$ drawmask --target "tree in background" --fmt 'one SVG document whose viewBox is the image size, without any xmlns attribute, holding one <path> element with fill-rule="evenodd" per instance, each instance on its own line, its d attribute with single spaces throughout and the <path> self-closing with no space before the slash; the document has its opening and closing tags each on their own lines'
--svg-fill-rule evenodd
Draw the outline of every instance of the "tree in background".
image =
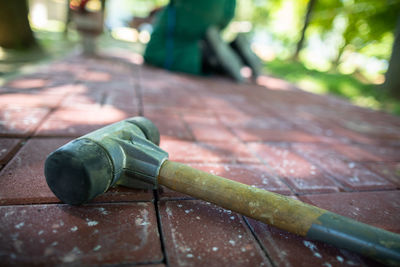
<svg viewBox="0 0 400 267">
<path fill-rule="evenodd" d="M 391 57 L 389 62 L 389 66 L 385 76 L 385 80 L 384 87 L 390 94 L 400 99 L 400 16 L 399 16 L 397 24 L 397 26 L 395 34 L 395 39 L 393 45 Z"/>
<path fill-rule="evenodd" d="M 316 29 L 319 33 L 322 39 L 324 39 L 334 30 L 335 24 L 335 20 L 339 19 L 340 20 L 344 20 L 347 22 L 344 10 L 344 3 L 347 1 L 329 0 L 318 0 L 314 6 L 312 19 L 310 23 L 312 28 Z M 340 58 L 343 52 L 346 45 L 343 45 L 343 41 L 342 44 L 339 44 L 337 54 L 340 55 L 336 58 Z M 343 39 L 343 31 L 342 33 L 342 41 Z M 333 64 L 336 66 L 338 64 Z"/>
<path fill-rule="evenodd" d="M 335 19 L 341 18 L 344 22 L 344 28 L 342 34 L 342 41 L 337 48 L 337 55 L 333 62 L 334 67 L 339 65 L 346 50 L 368 54 L 370 54 L 378 58 L 386 59 L 391 55 L 388 52 L 378 48 L 374 49 L 378 44 L 387 40 L 387 36 L 391 34 L 395 28 L 397 18 L 400 13 L 400 0 L 353 0 L 355 1 L 345 0 L 341 1 L 335 0 L 319 0 L 314 9 L 314 13 L 311 22 L 312 27 L 318 29 L 322 37 L 331 32 L 333 28 Z"/>
<path fill-rule="evenodd" d="M 295 52 L 293 56 L 293 59 L 297 60 L 299 55 L 300 51 L 303 47 L 304 42 L 305 38 L 305 34 L 307 29 L 310 22 L 314 7 L 317 0 L 309 0 L 308 4 L 307 5 L 307 9 L 306 14 L 304 20 L 303 26 L 301 32 L 299 41 L 297 43 Z"/>
<path fill-rule="evenodd" d="M 0 46 L 7 48 L 19 49 L 28 48 L 36 45 L 36 42 L 28 20 L 28 8 L 27 1 L 23 0 L 19 0 L 15 1 L 0 1 Z"/>
</svg>

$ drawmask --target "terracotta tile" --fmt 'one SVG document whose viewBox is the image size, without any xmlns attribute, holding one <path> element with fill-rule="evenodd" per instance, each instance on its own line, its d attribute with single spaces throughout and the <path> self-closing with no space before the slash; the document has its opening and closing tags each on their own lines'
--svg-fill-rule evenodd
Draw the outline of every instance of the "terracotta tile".
<svg viewBox="0 0 400 267">
<path fill-rule="evenodd" d="M 71 139 L 59 138 L 48 138 L 46 139 L 32 139 L 28 141 L 16 155 L 3 169 L 0 173 L 0 204 L 18 204 L 41 203 L 54 203 L 59 201 L 53 194 L 47 185 L 43 172 L 44 161 L 48 154 L 69 141 Z M 92 201 L 127 201 L 150 200 L 154 197 L 152 191 L 136 190 L 114 189 Z"/>
<path fill-rule="evenodd" d="M 189 115 L 184 115 L 183 117 L 197 141 L 215 141 L 238 140 L 229 130 L 229 129 L 224 126 L 217 120 L 215 116 L 206 116 L 208 117 Z"/>
<path fill-rule="evenodd" d="M 350 190 L 360 190 L 393 189 L 397 187 L 394 184 L 377 175 L 366 168 L 362 164 L 349 160 L 343 155 L 332 150 L 327 147 L 323 147 L 314 145 L 298 144 L 292 145 L 296 151 L 319 167 L 337 180 Z"/>
<path fill-rule="evenodd" d="M 240 138 L 244 141 L 252 142 L 253 141 L 280 142 L 319 142 L 322 140 L 317 136 L 311 135 L 300 130 L 287 131 L 283 130 L 275 130 L 271 129 L 266 131 L 261 129 L 259 130 L 246 130 L 242 133 L 240 129 L 235 132 L 240 136 Z"/>
<path fill-rule="evenodd" d="M 364 163 L 365 168 L 366 167 L 375 173 L 395 184 L 399 187 L 400 187 L 400 163 L 391 162 L 379 163 L 370 162 L 368 163 Z"/>
<path fill-rule="evenodd" d="M 41 71 L 47 73 L 49 73 L 50 71 L 52 79 L 55 75 L 55 77 L 60 78 L 63 76 L 67 75 L 69 77 L 67 78 L 72 78 L 77 74 L 85 71 L 86 69 L 85 62 L 80 61 L 76 60 L 73 61 L 69 58 L 65 58 L 61 60 L 54 62 L 47 66 Z"/>
<path fill-rule="evenodd" d="M 0 165 L 1 165 L 7 162 L 19 148 L 19 144 L 21 143 L 21 139 L 17 139 L 11 138 L 9 139 L 4 138 L 0 139 Z"/>
<path fill-rule="evenodd" d="M 399 147 L 391 146 L 372 146 L 364 145 L 366 146 L 361 146 L 362 149 L 366 151 L 366 152 L 374 155 L 379 158 L 377 161 L 394 162 L 400 162 L 400 152 L 398 148 Z"/>
<path fill-rule="evenodd" d="M 108 107 L 113 107 L 119 109 L 128 109 L 133 110 L 137 112 L 139 102 L 137 98 L 135 90 L 133 90 L 133 86 L 129 86 L 131 90 L 124 90 L 119 87 L 117 89 L 118 84 L 108 83 L 100 85 L 93 85 L 89 84 L 85 85 L 81 85 L 81 89 L 69 95 L 65 98 L 61 104 L 61 107 L 65 108 L 76 109 L 98 108 L 103 106 Z"/>
<path fill-rule="evenodd" d="M 366 146 L 361 146 L 353 144 L 351 145 L 340 145 L 338 144 L 334 146 L 333 145 L 331 149 L 340 153 L 346 156 L 349 160 L 357 162 L 367 162 L 382 161 L 382 158 L 376 153 L 376 149 L 374 153 L 373 153 L 363 148 Z"/>
<path fill-rule="evenodd" d="M 159 185 L 158 190 L 159 199 L 164 200 L 174 200 L 191 199 L 195 199 L 194 197 L 178 192 L 168 188 L 162 185 Z"/>
<path fill-rule="evenodd" d="M 18 93 L 12 93 L 10 94 L 0 94 L 0 107 L 23 107 L 28 108 L 26 107 L 33 108 L 54 108 L 58 106 L 63 96 L 63 95 L 36 94 Z"/>
<path fill-rule="evenodd" d="M 367 144 L 376 143 L 371 139 L 367 137 L 352 131 L 343 128 L 338 126 L 333 122 L 327 122 L 326 120 L 323 124 L 324 129 L 329 129 L 327 130 L 330 134 L 331 132 L 332 137 L 336 139 L 339 142 L 335 142 L 335 144 L 342 143 L 356 143 Z"/>
<path fill-rule="evenodd" d="M 355 140 L 357 141 L 360 140 L 364 141 L 368 139 L 358 135 L 350 131 L 337 126 L 335 123 L 328 119 L 322 119 L 319 113 L 315 114 L 311 114 L 300 110 L 301 111 L 289 112 L 281 111 L 278 115 L 289 120 L 300 129 L 310 134 L 318 136 L 321 142 L 328 143 L 349 143 Z"/>
<path fill-rule="evenodd" d="M 157 95 L 166 95 L 166 91 L 173 89 L 170 85 L 170 84 L 165 82 L 165 80 L 161 79 L 157 79 L 159 77 L 155 76 L 157 78 L 153 78 L 149 79 L 149 78 L 145 79 L 141 79 L 141 81 L 140 86 L 141 86 L 143 90 L 142 91 L 144 99 L 148 98 L 148 100 L 152 99 L 157 97 Z M 144 78 L 143 73 L 142 74 L 142 78 Z M 167 77 L 163 77 L 164 79 Z"/>
<path fill-rule="evenodd" d="M 260 163 L 250 152 L 244 144 L 237 142 L 232 142 L 228 140 L 225 142 L 192 142 L 177 140 L 162 140 L 160 146 L 163 149 L 169 153 L 170 160 L 186 163 Z"/>
<path fill-rule="evenodd" d="M 80 84 L 69 81 L 63 82 L 59 82 L 55 79 L 52 77 L 54 85 L 43 88 L 40 91 L 41 94 L 60 95 L 64 96 L 68 94 L 77 93 L 83 90 L 83 86 Z"/>
<path fill-rule="evenodd" d="M 103 103 L 104 106 L 109 106 L 114 107 L 120 109 L 128 109 L 133 110 L 134 108 L 136 112 L 138 112 L 139 102 L 139 100 L 133 86 L 134 85 L 128 84 L 128 86 L 130 90 L 126 90 L 122 87 L 125 83 L 126 82 L 121 82 L 122 85 L 116 84 L 112 86 L 117 87 L 115 88 L 108 88 L 107 94 L 102 98 L 104 98 Z"/>
<path fill-rule="evenodd" d="M 280 118 L 271 114 L 266 115 L 268 116 L 257 117 L 253 117 L 242 121 L 238 124 L 232 124 L 231 130 L 242 140 L 247 142 L 256 141 L 261 141 L 278 142 L 282 141 L 293 142 L 315 142 L 320 140 L 317 136 L 307 133 L 298 128 L 292 123 L 286 120 Z M 229 122 L 229 118 L 224 118 L 223 122 L 228 125 L 232 123 Z"/>
<path fill-rule="evenodd" d="M 328 192 L 334 192 L 340 190 L 340 186 L 332 180 L 329 176 L 324 173 L 315 165 L 291 151 L 290 145 L 283 143 L 277 144 L 268 143 L 264 144 L 255 143 L 250 146 L 265 162 L 269 166 L 293 188 L 296 192 L 303 193 Z"/>
<path fill-rule="evenodd" d="M 200 169 L 214 174 L 220 176 L 239 182 L 252 186 L 266 190 L 271 191 L 282 194 L 291 194 L 291 190 L 279 179 L 274 175 L 274 173 L 262 165 L 255 165 L 251 164 L 241 165 L 231 165 L 226 164 L 222 165 L 203 165 L 193 166 Z"/>
<path fill-rule="evenodd" d="M 179 114 L 172 112 L 168 112 L 165 115 L 164 112 L 160 112 L 160 114 L 155 114 L 149 113 L 151 114 L 147 116 L 145 112 L 145 117 L 151 120 L 157 127 L 159 131 L 161 136 L 161 140 L 167 139 L 171 139 L 186 140 L 193 141 L 194 139 L 191 132 Z"/>
<path fill-rule="evenodd" d="M 27 89 L 25 90 L 39 88 L 45 87 L 48 83 L 48 81 L 47 79 L 37 78 L 19 78 L 21 79 L 16 79 L 7 84 L 7 86 L 17 89 Z"/>
<path fill-rule="evenodd" d="M 182 118 L 182 114 L 198 115 L 203 116 L 208 116 L 214 113 L 210 110 L 204 109 L 205 108 L 199 109 L 189 109 L 178 105 L 176 106 L 153 106 L 144 104 L 143 107 L 144 112 L 143 113 L 145 117 L 150 116 L 155 116 L 159 115 L 170 116 L 180 115 Z"/>
<path fill-rule="evenodd" d="M 45 121 L 38 129 L 35 134 L 35 136 L 56 137 L 79 137 L 89 133 L 93 131 L 108 125 L 107 123 L 93 123 L 87 122 L 89 123 L 79 122 L 81 123 L 71 121 L 57 120 L 51 117 Z"/>
<path fill-rule="evenodd" d="M 51 192 L 46 183 L 43 172 L 43 166 L 45 158 L 49 153 L 70 140 L 65 139 L 44 139 L 42 140 L 29 140 L 0 173 L 0 182 L 1 186 L 0 201 L 1 204 L 16 204 L 48 202 L 58 202 L 58 200 Z"/>
<path fill-rule="evenodd" d="M 342 119 L 340 122 L 342 126 L 353 131 L 369 137 L 383 140 L 387 139 L 398 140 L 400 139 L 399 135 L 400 129 L 400 125 L 395 125 L 393 119 L 398 122 L 398 118 L 393 118 L 388 119 L 386 114 L 380 114 L 377 112 L 372 112 L 364 113 L 360 112 L 356 112 L 349 116 L 345 118 L 347 119 Z"/>
<path fill-rule="evenodd" d="M 336 110 L 340 108 L 336 106 L 332 108 L 332 113 L 325 117 L 324 115 L 325 111 L 321 110 L 321 106 L 314 106 L 313 113 L 303 109 L 303 107 L 298 108 L 296 111 L 292 112 L 284 110 L 279 112 L 278 115 L 289 120 L 290 121 L 299 128 L 308 133 L 313 134 L 319 137 L 322 142 L 329 143 L 350 143 L 354 142 L 359 143 L 373 143 L 374 141 L 369 138 L 358 133 L 339 126 L 335 118 L 337 117 L 335 109 Z"/>
<path fill-rule="evenodd" d="M 120 186 L 112 186 L 108 191 L 92 200 L 92 202 L 96 203 L 103 202 L 128 202 L 145 201 L 149 201 L 153 200 L 153 190 L 148 190 L 134 189 L 126 187 Z"/>
<path fill-rule="evenodd" d="M 351 161 L 350 159 L 343 154 L 338 152 L 334 149 L 335 145 L 317 144 L 292 143 L 291 145 L 290 143 L 291 150 L 300 156 L 304 158 L 308 158 L 312 155 L 319 153 L 324 154 L 324 156 L 329 157 L 333 157 L 338 158 L 344 161 Z"/>
<path fill-rule="evenodd" d="M 78 137 L 105 126 L 127 118 L 137 116 L 138 114 L 131 110 L 122 110 L 111 107 L 104 107 L 100 108 L 76 109 L 60 109 L 55 111 L 46 119 L 36 132 L 35 136 L 58 136 L 62 137 L 65 136 Z"/>
<path fill-rule="evenodd" d="M 86 122 L 109 123 L 115 122 L 134 116 L 138 116 L 131 110 L 123 110 L 111 107 L 98 108 L 94 108 L 84 109 L 59 109 L 54 112 L 50 118 L 51 119 L 56 119 L 68 121 L 81 122 L 79 123 Z"/>
<path fill-rule="evenodd" d="M 337 127 L 342 127 L 342 131 L 346 133 L 350 138 L 352 142 L 365 145 L 388 145 L 386 146 L 395 145 L 399 145 L 400 143 L 400 139 L 395 136 L 388 136 L 384 135 L 380 136 L 371 135 L 355 130 L 350 130 L 352 129 L 345 126 L 343 126 L 343 122 L 341 123 L 336 122 L 337 125 L 340 125 Z M 360 121 L 356 123 L 362 124 L 364 122 Z"/>
<path fill-rule="evenodd" d="M 89 70 L 89 69 L 84 72 L 78 73 L 77 78 L 78 80 L 88 82 L 94 82 L 92 83 L 101 82 L 109 82 L 111 79 L 110 71 L 107 72 L 103 71 L 99 71 Z"/>
<path fill-rule="evenodd" d="M 227 210 L 199 201 L 187 200 L 185 201 L 163 201 L 159 203 L 163 234 L 165 242 L 166 253 L 168 261 L 171 266 L 271 266 L 263 252 L 240 216 Z"/>
<path fill-rule="evenodd" d="M 0 109 L 0 136 L 19 136 L 23 137 L 31 135 L 45 117 L 50 111 L 48 108 L 44 108 L 10 107 L 2 106 Z"/>
<path fill-rule="evenodd" d="M 178 106 L 168 107 L 160 107 L 143 105 L 143 116 L 151 118 L 154 118 L 159 121 L 160 117 L 167 117 L 176 118 L 187 126 L 183 119 L 183 114 L 185 114 L 197 116 L 211 116 L 214 114 L 213 111 L 204 109 L 198 110 L 199 109 L 195 109 L 187 110 L 189 109 L 184 109 Z"/>
<path fill-rule="evenodd" d="M 228 89 L 225 92 L 224 88 L 220 88 L 219 92 L 206 92 L 202 89 L 202 94 L 199 98 L 199 101 L 203 102 L 207 108 L 207 109 L 212 110 L 215 112 L 221 112 L 225 113 L 228 111 L 233 111 L 242 110 L 245 112 L 247 112 L 242 109 L 248 108 L 249 103 L 245 94 L 240 94 L 236 92 L 232 92 L 232 91 Z"/>
<path fill-rule="evenodd" d="M 33 95 L 47 95 L 47 100 L 50 95 L 59 96 L 53 99 L 61 100 L 66 94 L 71 93 L 76 93 L 82 90 L 82 86 L 70 80 L 64 79 L 59 80 L 58 75 L 51 75 L 51 77 L 46 77 L 46 86 L 42 87 L 26 88 L 20 87 L 22 88 L 17 88 L 13 86 L 0 87 L 0 92 L 2 92 L 13 95 L 14 94 L 29 94 L 33 100 Z M 39 74 L 34 74 L 33 80 L 37 79 Z M 19 99 L 14 97 L 14 101 Z M 60 101 L 57 101 L 58 104 Z"/>
<path fill-rule="evenodd" d="M 277 266 L 361 266 L 377 266 L 377 263 L 361 257 L 354 253 L 349 252 L 345 250 L 336 248 L 330 245 L 320 242 L 313 241 L 302 237 L 251 219 L 247 219 L 248 221 L 263 247 L 267 252 L 272 262 Z"/>
<path fill-rule="evenodd" d="M 212 110 L 217 116 L 221 121 L 223 125 L 230 127 L 234 125 L 242 124 L 251 119 L 258 117 L 264 117 L 269 118 L 270 116 L 263 110 L 257 108 L 259 107 L 256 103 L 249 101 L 245 101 L 248 102 L 244 105 L 239 105 L 235 103 L 237 101 L 228 102 L 223 100 L 225 96 L 219 96 L 217 101 L 210 98 L 206 99 L 214 106 L 207 109 Z M 242 97 L 244 96 L 238 93 L 229 92 L 229 94 L 232 94 L 232 97 Z"/>
<path fill-rule="evenodd" d="M 279 179 L 270 171 L 266 167 L 262 165 L 248 164 L 244 165 L 238 164 L 189 164 L 191 167 L 229 179 L 242 183 L 266 190 L 282 194 L 289 195 L 291 194 L 291 190 Z M 169 189 L 165 187 L 163 187 L 159 190 L 161 199 L 180 198 L 178 199 L 187 198 L 193 198 L 183 194 Z"/>
<path fill-rule="evenodd" d="M 237 126 L 241 126 L 245 125 L 255 119 L 253 115 L 247 113 L 241 109 L 235 107 L 231 107 L 231 109 L 227 110 L 219 110 L 215 111 L 216 117 L 220 120 L 223 125 L 225 125 L 230 128 L 236 128 Z M 268 120 L 274 116 L 271 114 L 264 114 L 264 119 L 266 116 Z"/>
<path fill-rule="evenodd" d="M 79 207 L 64 205 L 46 205 L 12 206 L 0 207 L 0 219 L 2 227 L 0 234 L 2 241 L 0 245 L 2 264 L 8 265 L 28 265 L 53 266 L 62 264 L 73 265 L 97 266 L 101 264 L 146 263 L 153 263 L 160 262 L 163 257 L 160 243 L 154 206 L 151 202 L 145 203 L 111 204 L 88 205 Z"/>
<path fill-rule="evenodd" d="M 165 108 L 178 107 L 185 110 L 205 110 L 207 109 L 202 101 L 199 101 L 196 96 L 196 92 L 190 92 L 190 89 L 185 91 L 185 87 L 180 84 L 176 86 L 168 82 L 163 81 L 164 85 L 161 87 L 159 92 L 154 91 L 149 91 L 146 86 L 147 85 L 142 85 L 143 98 L 143 103 L 145 107 L 161 107 Z"/>
<path fill-rule="evenodd" d="M 66 109 L 71 109 L 100 108 L 106 96 L 106 92 L 103 90 L 90 90 L 90 89 L 86 87 L 82 87 L 82 92 L 71 94 L 69 95 L 64 99 L 60 105 L 61 108 Z"/>
</svg>

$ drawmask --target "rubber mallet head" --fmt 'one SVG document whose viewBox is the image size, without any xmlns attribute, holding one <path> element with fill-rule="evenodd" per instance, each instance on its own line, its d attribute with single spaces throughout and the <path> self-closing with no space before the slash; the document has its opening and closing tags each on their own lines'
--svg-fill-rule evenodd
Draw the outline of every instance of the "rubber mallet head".
<svg viewBox="0 0 400 267">
<path fill-rule="evenodd" d="M 106 191 L 116 183 L 135 188 L 144 189 L 157 189 L 157 178 L 160 166 L 168 157 L 168 153 L 159 148 L 160 135 L 156 126 L 149 120 L 143 117 L 133 117 L 107 126 L 74 140 L 61 147 L 49 155 L 46 160 L 44 170 L 47 183 L 54 194 L 63 202 L 68 204 L 77 205 L 87 202 Z"/>
</svg>

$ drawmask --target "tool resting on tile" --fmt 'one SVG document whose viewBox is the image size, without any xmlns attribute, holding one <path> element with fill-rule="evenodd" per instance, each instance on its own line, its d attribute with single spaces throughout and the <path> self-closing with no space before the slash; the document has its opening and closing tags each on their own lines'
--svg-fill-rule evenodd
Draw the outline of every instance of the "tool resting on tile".
<svg viewBox="0 0 400 267">
<path fill-rule="evenodd" d="M 72 141 L 58 149 L 49 155 L 45 163 L 45 175 L 49 187 L 60 200 L 67 204 L 78 205 L 84 203 L 105 192 L 112 186 L 117 184 L 133 188 L 146 189 L 157 189 L 158 185 L 163 185 L 169 188 L 215 204 L 287 231 L 315 240 L 321 241 L 362 254 L 389 265 L 400 265 L 400 235 L 376 228 L 282 195 L 270 192 L 197 170 L 186 165 L 168 160 L 168 153 L 159 148 L 160 135 L 155 125 L 149 120 L 143 117 L 135 117 L 118 122 L 95 131 Z"/>
</svg>

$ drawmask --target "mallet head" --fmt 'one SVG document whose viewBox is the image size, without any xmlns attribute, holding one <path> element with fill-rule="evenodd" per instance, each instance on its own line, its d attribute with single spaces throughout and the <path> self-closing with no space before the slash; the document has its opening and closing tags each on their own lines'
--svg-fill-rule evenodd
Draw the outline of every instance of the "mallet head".
<svg viewBox="0 0 400 267">
<path fill-rule="evenodd" d="M 87 202 L 105 191 L 116 183 L 136 188 L 147 189 L 157 188 L 157 178 L 159 169 L 164 160 L 168 157 L 167 153 L 158 147 L 160 137 L 157 127 L 149 120 L 142 117 L 134 117 L 109 125 L 70 142 L 50 154 L 46 160 L 44 170 L 47 184 L 56 196 L 63 202 L 68 204 L 77 205 Z"/>
</svg>

